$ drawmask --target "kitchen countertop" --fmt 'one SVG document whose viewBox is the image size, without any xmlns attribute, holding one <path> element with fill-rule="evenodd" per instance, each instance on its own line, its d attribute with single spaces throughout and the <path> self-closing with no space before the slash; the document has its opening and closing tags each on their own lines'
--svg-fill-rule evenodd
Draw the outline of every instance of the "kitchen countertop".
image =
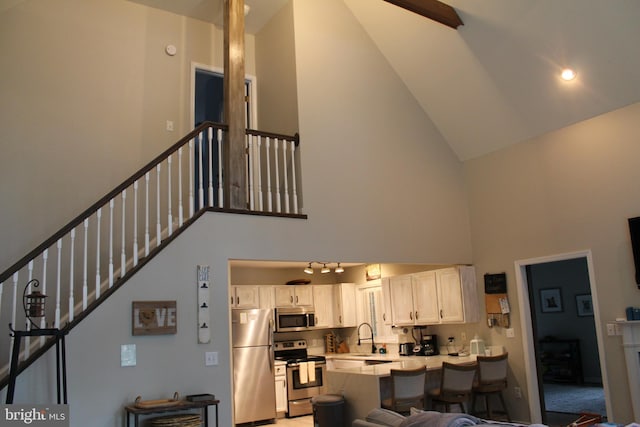
<svg viewBox="0 0 640 427">
<path fill-rule="evenodd" d="M 341 359 L 382 362 L 384 363 L 373 364 L 357 367 L 345 368 L 329 370 L 347 374 L 366 375 L 370 376 L 383 377 L 390 376 L 390 369 L 415 369 L 425 365 L 428 371 L 440 370 L 444 361 L 457 364 L 464 364 L 476 362 L 476 355 L 462 356 L 450 356 L 446 355 L 428 356 L 408 356 L 371 354 L 364 355 L 360 353 L 342 353 L 340 354 L 325 354 L 326 359 Z"/>
</svg>

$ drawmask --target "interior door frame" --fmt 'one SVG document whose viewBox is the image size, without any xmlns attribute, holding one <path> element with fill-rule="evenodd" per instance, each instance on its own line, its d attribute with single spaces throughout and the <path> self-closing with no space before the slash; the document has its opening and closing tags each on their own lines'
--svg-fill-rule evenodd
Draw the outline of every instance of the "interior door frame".
<svg viewBox="0 0 640 427">
<path fill-rule="evenodd" d="M 594 268 L 591 250 L 584 250 L 575 252 L 514 261 L 515 266 L 518 300 L 521 322 L 527 390 L 531 423 L 542 424 L 542 416 L 536 359 L 531 310 L 529 294 L 529 286 L 525 267 L 531 265 L 582 258 L 586 259 L 594 312 L 594 319 L 603 385 L 607 415 L 611 417 L 612 411 L 610 402 L 609 385 L 606 368 L 606 354 L 604 346 L 604 337 L 600 319 L 599 303 L 595 281 Z"/>
<path fill-rule="evenodd" d="M 191 69 L 190 74 L 191 78 L 190 89 L 190 101 L 189 108 L 190 110 L 189 125 L 188 129 L 193 129 L 195 121 L 195 96 L 196 70 L 201 70 L 210 72 L 224 76 L 224 69 L 210 65 L 195 62 L 191 62 Z M 252 129 L 258 129 L 257 100 L 257 77 L 249 74 L 245 74 L 245 82 L 249 82 L 249 121 Z"/>
</svg>

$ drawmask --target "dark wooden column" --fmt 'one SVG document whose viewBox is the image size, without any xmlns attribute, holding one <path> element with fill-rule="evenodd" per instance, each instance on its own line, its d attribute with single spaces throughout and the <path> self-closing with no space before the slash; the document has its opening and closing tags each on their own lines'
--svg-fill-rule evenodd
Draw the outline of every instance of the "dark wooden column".
<svg viewBox="0 0 640 427">
<path fill-rule="evenodd" d="M 224 158 L 224 164 L 225 208 L 247 209 L 246 184 L 245 133 L 244 85 L 245 75 L 244 10 L 244 0 L 224 0 L 224 14 L 225 18 L 224 33 L 224 114 L 225 120 L 229 127 L 226 136 L 226 148 Z"/>
</svg>

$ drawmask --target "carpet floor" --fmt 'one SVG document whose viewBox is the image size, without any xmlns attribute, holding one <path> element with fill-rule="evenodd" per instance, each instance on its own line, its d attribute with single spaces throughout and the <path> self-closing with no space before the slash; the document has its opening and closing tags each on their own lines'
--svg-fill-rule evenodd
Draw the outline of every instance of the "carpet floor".
<svg viewBox="0 0 640 427">
<path fill-rule="evenodd" d="M 583 412 L 598 413 L 596 414 L 606 415 L 606 408 L 603 388 L 595 386 L 585 386 L 558 384 L 544 383 L 544 397 L 546 410 L 548 411 L 577 414 Z"/>
</svg>

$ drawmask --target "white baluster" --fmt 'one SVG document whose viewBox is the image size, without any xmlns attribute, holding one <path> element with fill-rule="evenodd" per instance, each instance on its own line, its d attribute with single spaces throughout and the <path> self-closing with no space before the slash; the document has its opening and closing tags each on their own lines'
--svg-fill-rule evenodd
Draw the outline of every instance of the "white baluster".
<svg viewBox="0 0 640 427">
<path fill-rule="evenodd" d="M 137 266 L 139 260 L 139 256 L 138 233 L 138 186 L 139 188 L 138 180 L 136 180 L 133 185 L 134 189 L 134 203 L 133 210 L 134 208 L 133 219 L 133 267 Z"/>
<path fill-rule="evenodd" d="M 299 213 L 298 208 L 298 201 L 297 190 L 296 179 L 295 156 L 295 141 L 290 141 L 291 157 L 291 174 L 293 202 L 293 212 L 297 214 Z"/>
<path fill-rule="evenodd" d="M 268 206 L 267 207 L 268 212 L 273 212 L 272 193 L 272 187 L 271 183 L 272 179 L 271 174 L 270 151 L 270 139 L 268 136 L 266 139 L 266 144 L 265 148 L 266 154 L 267 176 L 267 202 Z"/>
<path fill-rule="evenodd" d="M 173 229 L 172 206 L 172 155 L 169 155 L 167 160 L 168 164 L 167 172 L 168 180 L 167 178 L 168 185 L 167 192 L 168 222 L 168 235 L 171 236 Z"/>
<path fill-rule="evenodd" d="M 121 265 L 120 277 L 124 277 L 126 273 L 126 219 L 126 201 L 127 193 L 126 189 L 122 191 L 121 196 L 122 203 L 121 218 Z"/>
<path fill-rule="evenodd" d="M 28 282 L 26 293 L 27 295 L 31 294 L 31 285 L 30 283 L 33 278 L 33 259 L 28 264 L 28 275 L 27 284 Z M 24 360 L 28 359 L 30 352 L 30 346 L 31 348 L 30 341 L 31 341 L 29 336 L 25 336 L 25 343 Z M 31 330 L 31 324 L 29 320 L 25 318 L 25 330 L 27 331 Z"/>
<path fill-rule="evenodd" d="M 87 217 L 84 221 L 84 236 L 83 259 L 83 283 L 82 290 L 83 294 L 82 305 L 83 312 L 87 308 L 88 290 L 88 274 L 87 261 L 88 255 L 87 257 L 88 234 L 88 228 L 89 222 Z"/>
<path fill-rule="evenodd" d="M 73 228 L 70 233 L 70 268 L 69 291 L 69 313 L 68 318 L 69 322 L 72 322 L 74 317 L 74 264 L 75 232 L 75 228 Z"/>
<path fill-rule="evenodd" d="M 223 160 L 223 156 L 222 149 L 223 151 L 222 138 L 223 138 L 222 129 L 218 129 L 217 133 L 218 135 L 218 169 L 217 173 L 218 179 L 218 207 L 223 207 L 224 205 L 223 175 L 223 163 L 222 158 Z"/>
<path fill-rule="evenodd" d="M 162 237 L 161 239 L 161 212 L 160 208 L 161 174 L 161 164 L 156 165 L 156 176 L 157 174 L 156 183 L 156 220 L 157 218 L 156 225 L 156 248 L 161 244 Z"/>
<path fill-rule="evenodd" d="M 99 207 L 96 213 L 97 222 L 96 227 L 96 269 L 95 292 L 95 298 L 96 300 L 100 298 L 101 288 L 101 275 L 100 266 L 101 256 L 100 258 L 101 250 L 100 244 L 101 240 L 101 225 L 102 209 L 103 208 Z"/>
<path fill-rule="evenodd" d="M 213 189 L 213 167 L 212 162 L 213 164 L 212 150 L 213 144 L 212 146 L 213 136 L 213 128 L 210 127 L 207 129 L 208 133 L 208 156 L 207 160 L 208 168 L 208 203 L 210 207 L 214 207 L 213 194 L 214 196 Z"/>
<path fill-rule="evenodd" d="M 283 191 L 285 204 L 285 213 L 290 213 L 289 204 L 290 206 L 288 187 L 288 174 L 287 155 L 286 157 L 287 149 L 287 141 L 283 139 L 282 143 L 282 147 L 283 169 L 283 179 L 284 187 Z"/>
<path fill-rule="evenodd" d="M 257 141 L 257 157 L 256 161 L 257 165 L 258 193 L 258 207 L 259 211 L 264 211 L 263 194 L 262 177 L 261 168 L 262 164 L 261 157 L 262 150 L 261 152 L 262 141 L 261 136 L 258 136 Z"/>
<path fill-rule="evenodd" d="M 194 186 L 193 179 L 194 173 L 193 169 L 194 163 L 194 144 L 193 139 L 189 141 L 189 164 L 188 162 L 189 170 L 189 187 L 188 189 L 189 193 L 188 199 L 189 197 L 189 218 L 192 218 L 194 214 Z"/>
<path fill-rule="evenodd" d="M 244 163 L 249 165 L 246 172 L 246 179 L 248 183 L 247 188 L 248 197 L 249 203 L 249 209 L 253 211 L 255 207 L 254 193 L 253 176 L 254 160 L 253 151 L 254 147 L 253 140 L 253 135 L 249 134 L 250 135 L 246 135 L 245 142 L 246 146 L 245 147 L 246 158 L 247 157 L 249 161 Z"/>
<path fill-rule="evenodd" d="M 13 292 L 12 309 L 11 320 L 10 324 L 12 328 L 17 328 L 16 322 L 17 302 L 17 295 L 18 291 L 17 287 L 19 278 L 19 273 L 15 272 L 13 275 Z M 13 344 L 15 339 L 12 335 L 10 339 L 9 354 L 9 360 L 11 360 Z"/>
<path fill-rule="evenodd" d="M 281 211 L 280 183 L 279 172 L 278 158 L 279 144 L 278 145 L 279 140 L 275 137 L 274 144 L 274 156 L 275 176 L 276 198 L 276 212 L 280 213 Z"/>
<path fill-rule="evenodd" d="M 183 199 L 182 176 L 182 161 L 183 147 L 181 146 L 178 150 L 178 205 L 179 227 L 182 227 L 184 220 Z"/>
<path fill-rule="evenodd" d="M 202 141 L 203 137 L 202 131 L 198 137 L 198 166 L 199 164 L 198 171 L 198 198 L 199 196 L 198 205 L 198 210 L 202 209 L 204 205 L 203 201 L 204 197 L 203 180 L 203 145 Z"/>
<path fill-rule="evenodd" d="M 42 276 L 41 284 L 42 288 L 42 293 L 46 295 L 47 289 L 47 271 L 48 253 L 48 249 L 45 249 L 42 256 L 43 257 Z M 42 329 L 46 328 L 46 316 L 43 316 L 40 320 L 40 328 Z M 45 342 L 45 338 L 43 335 L 40 339 L 40 346 L 42 347 Z"/>
<path fill-rule="evenodd" d="M 113 287 L 114 279 L 114 273 L 113 250 L 113 219 L 114 201 L 112 198 L 109 203 L 109 288 Z"/>
<path fill-rule="evenodd" d="M 148 171 L 145 175 L 145 257 L 149 255 L 150 249 L 150 222 L 149 201 L 149 185 L 150 175 Z"/>
<path fill-rule="evenodd" d="M 60 294 L 61 284 L 61 261 L 62 241 L 60 238 L 57 242 L 57 261 L 56 284 L 56 296 L 55 317 L 55 321 L 54 328 L 60 328 L 61 306 L 60 308 L 61 298 Z"/>
</svg>

